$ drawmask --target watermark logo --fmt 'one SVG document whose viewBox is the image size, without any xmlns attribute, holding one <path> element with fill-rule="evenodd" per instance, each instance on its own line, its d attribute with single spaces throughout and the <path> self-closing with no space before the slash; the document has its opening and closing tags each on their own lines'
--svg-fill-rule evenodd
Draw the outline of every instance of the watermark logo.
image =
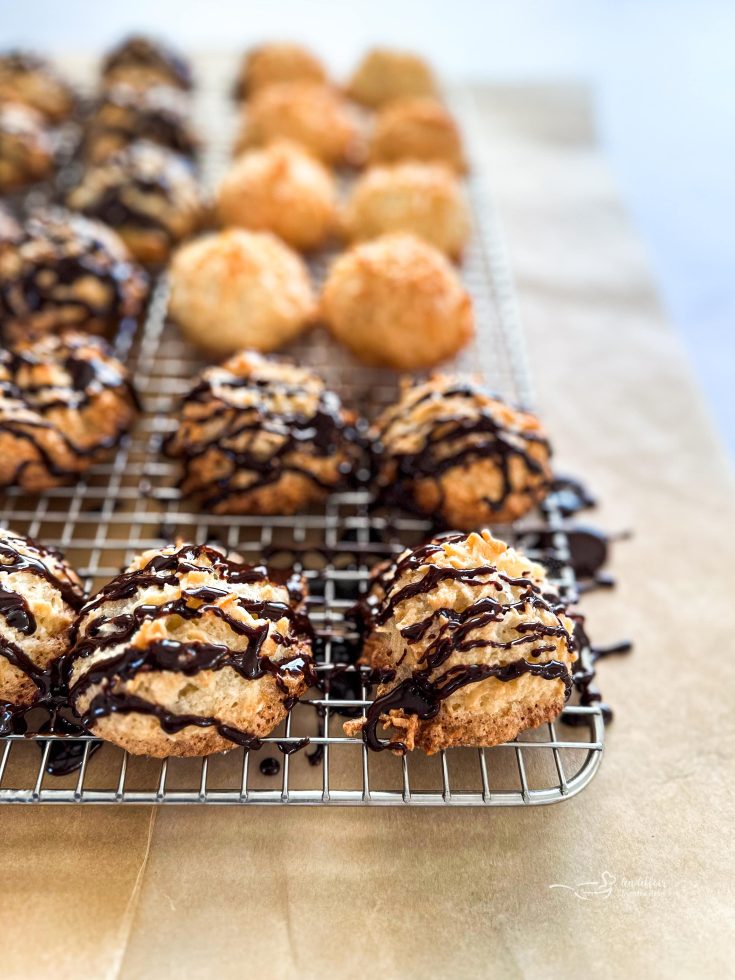
<svg viewBox="0 0 735 980">
<path fill-rule="evenodd" d="M 612 893 L 616 880 L 615 876 L 606 870 L 601 876 L 599 880 L 581 882 L 575 885 L 569 885 L 560 883 L 556 883 L 549 885 L 549 889 L 560 889 L 569 891 L 578 899 L 584 901 L 593 900 L 608 899 Z"/>
<path fill-rule="evenodd" d="M 583 901 L 596 901 L 609 899 L 614 891 L 630 895 L 650 895 L 664 892 L 667 888 L 667 881 L 647 876 L 639 876 L 631 879 L 625 876 L 618 878 L 609 871 L 604 871 L 598 879 L 580 882 L 575 884 L 555 883 L 548 885 L 549 890 L 558 889 L 571 893 L 576 899 Z"/>
</svg>

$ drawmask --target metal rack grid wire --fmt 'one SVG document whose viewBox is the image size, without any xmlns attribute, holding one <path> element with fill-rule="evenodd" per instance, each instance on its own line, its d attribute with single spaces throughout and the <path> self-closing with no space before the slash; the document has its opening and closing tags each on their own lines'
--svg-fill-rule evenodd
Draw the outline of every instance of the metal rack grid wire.
<svg viewBox="0 0 735 980">
<path fill-rule="evenodd" d="M 341 679 L 346 692 L 311 690 L 257 752 L 241 748 L 210 758 L 158 760 L 136 757 L 88 735 L 41 734 L 11 735 L 0 738 L 0 803 L 416 805 L 493 806 L 550 804 L 572 797 L 589 783 L 601 762 L 605 727 L 599 706 L 568 705 L 560 719 L 491 749 L 450 749 L 430 758 L 417 751 L 405 757 L 369 752 L 360 739 L 343 734 L 343 716 L 364 714 L 372 694 L 345 653 L 355 637 L 347 614 L 375 563 L 430 535 L 430 525 L 412 517 L 374 512 L 367 488 L 333 495 L 321 509 L 293 517 L 226 517 L 194 512 L 176 489 L 177 468 L 160 454 L 161 440 L 175 424 L 175 406 L 201 364 L 197 355 L 166 320 L 167 283 L 161 278 L 137 336 L 125 333 L 116 338 L 120 355 L 128 359 L 146 411 L 110 461 L 97 467 L 75 486 L 56 489 L 34 499 L 9 489 L 1 501 L 3 523 L 64 550 L 92 591 L 141 551 L 177 538 L 218 543 L 246 559 L 302 569 L 310 587 L 309 612 L 321 640 L 318 673 Z M 481 373 L 502 395 L 529 404 L 532 390 L 505 247 L 497 214 L 477 176 L 472 176 L 467 187 L 474 218 L 474 234 L 461 271 L 474 300 L 479 328 L 477 340 L 454 367 Z M 324 375 L 348 403 L 370 415 L 396 395 L 396 379 L 384 372 L 359 366 L 317 330 L 288 352 Z M 549 564 L 552 580 L 563 596 L 577 593 L 562 517 L 552 500 L 520 523 L 493 529 L 514 545 L 540 529 L 552 532 L 553 548 L 527 554 Z M 77 771 L 61 776 L 48 772 L 57 750 L 72 743 L 80 757 Z M 210 181 L 226 158 L 224 134 L 208 156 Z M 282 759 L 280 778 L 262 775 L 258 764 L 270 754 Z M 311 262 L 316 282 L 323 276 L 328 256 Z M 460 106 L 467 133 L 472 133 L 471 106 Z M 200 104 L 215 106 L 213 91 L 204 89 Z M 308 739 L 309 749 L 289 753 Z"/>
</svg>

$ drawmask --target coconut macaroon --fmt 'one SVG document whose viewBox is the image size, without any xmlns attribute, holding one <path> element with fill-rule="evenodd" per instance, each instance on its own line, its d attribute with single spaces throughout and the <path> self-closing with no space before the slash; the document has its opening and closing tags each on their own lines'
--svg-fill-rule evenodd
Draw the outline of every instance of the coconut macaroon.
<svg viewBox="0 0 735 980">
<path fill-rule="evenodd" d="M 47 178 L 52 174 L 56 163 L 54 140 L 42 115 L 34 109 L 20 103 L 0 103 L 0 192 L 14 191 Z"/>
<path fill-rule="evenodd" d="M 6 529 L 0 529 L 0 704 L 5 701 L 11 714 L 14 708 L 27 708 L 49 692 L 51 668 L 69 651 L 71 627 L 84 598 L 82 585 L 77 575 L 61 553 Z"/>
<path fill-rule="evenodd" d="M 365 363 L 407 370 L 434 366 L 457 353 L 472 337 L 474 330 L 472 301 L 443 253 L 412 235 L 395 232 L 355 246 L 337 258 L 328 275 L 321 298 L 321 314 L 333 335 Z"/>
<path fill-rule="evenodd" d="M 411 98 L 393 102 L 378 113 L 368 147 L 369 163 L 389 163 L 407 159 L 442 162 L 458 172 L 464 172 L 467 168 L 462 146 L 461 136 L 455 119 L 439 101 L 429 98 Z"/>
<path fill-rule="evenodd" d="M 304 46 L 288 42 L 270 42 L 258 46 L 247 52 L 241 62 L 235 87 L 235 97 L 239 99 L 248 98 L 267 86 L 283 82 L 304 82 L 327 83 L 327 71 L 318 58 Z"/>
<path fill-rule="evenodd" d="M 48 334 L 33 342 L 24 342 L 0 350 L 0 486 L 16 485 L 30 492 L 38 492 L 73 481 L 97 462 L 106 458 L 132 424 L 137 410 L 137 401 L 126 370 L 114 356 L 108 344 L 101 338 L 71 331 L 60 334 Z"/>
<path fill-rule="evenodd" d="M 141 91 L 128 84 L 120 83 L 107 88 L 98 101 L 85 127 L 84 149 L 87 160 L 98 164 L 136 140 L 147 140 L 165 147 L 186 157 L 194 158 L 198 152 L 199 140 L 190 120 L 190 101 L 185 92 L 171 85 L 157 85 Z"/>
<path fill-rule="evenodd" d="M 402 751 L 419 748 L 430 754 L 452 746 L 492 746 L 512 739 L 521 731 L 554 720 L 562 710 L 572 689 L 572 666 L 577 658 L 573 636 L 574 624 L 561 600 L 552 590 L 543 568 L 486 532 L 451 535 L 402 554 L 394 561 L 376 571 L 362 606 L 366 638 L 362 662 L 375 669 L 389 671 L 364 719 L 349 720 L 343 727 L 349 735 L 361 734 L 369 748 Z M 389 741 L 378 736 L 379 722 L 392 734 Z"/>
<path fill-rule="evenodd" d="M 103 84 L 109 86 L 122 82 L 141 90 L 158 85 L 171 85 L 184 90 L 192 89 L 192 75 L 189 63 L 181 54 L 159 40 L 141 35 L 135 35 L 124 39 L 105 56 L 101 69 Z"/>
<path fill-rule="evenodd" d="M 383 500 L 429 517 L 446 526 L 468 530 L 519 519 L 547 494 L 553 477 L 550 465 L 551 450 L 541 423 L 534 414 L 516 409 L 468 378 L 438 375 L 422 383 L 405 382 L 400 399 L 377 418 L 371 432 L 377 451 L 376 489 Z"/>
<path fill-rule="evenodd" d="M 193 169 L 185 158 L 155 143 L 141 140 L 131 144 L 99 164 L 87 168 L 79 184 L 66 196 L 69 208 L 100 219 L 115 229 L 135 257 L 144 264 L 159 265 L 168 259 L 172 247 L 198 229 L 203 220 L 204 208 L 202 197 Z"/>
<path fill-rule="evenodd" d="M 347 92 L 351 98 L 371 108 L 379 108 L 396 99 L 411 97 L 436 96 L 437 86 L 430 67 L 424 59 L 414 53 L 386 48 L 374 48 L 365 54 L 348 83 Z"/>
<path fill-rule="evenodd" d="M 358 125 L 346 100 L 335 90 L 326 85 L 310 82 L 284 82 L 268 86 L 257 93 L 247 104 L 242 126 L 236 142 L 236 152 L 255 146 L 263 146 L 277 139 L 286 138 L 302 144 L 316 157 L 328 165 L 357 164 L 362 162 L 364 151 Z"/>
<path fill-rule="evenodd" d="M 48 61 L 31 52 L 14 50 L 0 53 L 0 103 L 12 102 L 24 104 L 39 112 L 51 122 L 59 122 L 68 118 L 74 109 L 75 96 L 72 88 Z"/>
<path fill-rule="evenodd" d="M 221 232 L 208 234 L 180 248 L 173 258 L 170 270 L 171 295 L 169 308 L 171 315 L 187 338 L 202 349 L 216 355 L 229 354 L 246 347 L 269 351 L 279 348 L 295 338 L 313 321 L 316 303 L 306 266 L 300 257 L 271 233 L 229 229 Z"/>
<path fill-rule="evenodd" d="M 9 242 L 0 242 L 0 332 L 5 341 L 23 340 L 39 334 L 71 327 L 80 327 L 92 333 L 110 333 L 126 318 L 134 318 L 140 313 L 148 292 L 148 277 L 134 261 L 116 233 L 100 222 L 57 208 L 34 211 L 19 236 Z"/>
<path fill-rule="evenodd" d="M 282 721 L 293 702 L 305 692 L 312 679 L 311 630 L 304 614 L 305 584 L 302 578 L 277 577 L 262 566 L 248 566 L 205 545 L 173 545 L 139 555 L 123 573 L 102 588 L 82 609 L 75 630 L 76 642 L 70 657 L 69 685 L 71 702 L 89 731 L 134 753 L 159 757 L 207 755 L 242 745 L 252 749 Z"/>
<path fill-rule="evenodd" d="M 320 247 L 336 229 L 337 195 L 335 179 L 324 165 L 298 144 L 284 139 L 264 148 L 247 151 L 237 158 L 219 184 L 216 195 L 217 216 L 221 225 L 242 227 L 257 231 L 271 231 L 295 249 L 306 251 Z"/>
<path fill-rule="evenodd" d="M 391 166 L 373 166 L 356 182 L 344 212 L 344 229 L 349 240 L 365 240 L 390 232 L 401 231 L 413 233 L 455 259 L 459 257 L 469 237 L 470 227 L 469 211 L 461 187 L 454 173 L 446 165 L 408 161 Z"/>
<path fill-rule="evenodd" d="M 203 511 L 218 513 L 247 514 L 290 514 L 306 510 L 310 504 L 323 501 L 329 493 L 348 486 L 362 454 L 355 416 L 343 409 L 339 399 L 317 375 L 286 362 L 264 358 L 251 351 L 243 351 L 216 367 L 206 368 L 184 400 L 178 415 L 178 426 L 165 445 L 166 454 L 181 459 L 183 467 L 182 492 L 197 499 Z"/>
</svg>

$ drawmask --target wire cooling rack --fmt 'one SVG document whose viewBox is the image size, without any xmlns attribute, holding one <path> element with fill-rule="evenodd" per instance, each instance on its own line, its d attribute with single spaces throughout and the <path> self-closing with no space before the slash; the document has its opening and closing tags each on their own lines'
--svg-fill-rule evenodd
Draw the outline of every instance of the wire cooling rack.
<svg viewBox="0 0 735 980">
<path fill-rule="evenodd" d="M 211 758 L 156 760 L 132 756 L 91 736 L 35 733 L 0 737 L 0 803 L 419 805 L 486 806 L 550 804 L 569 798 L 589 784 L 601 761 L 605 728 L 600 706 L 568 705 L 560 719 L 492 749 L 450 749 L 430 758 L 417 751 L 404 757 L 369 752 L 360 739 L 343 734 L 343 717 L 364 714 L 372 694 L 347 656 L 355 637 L 346 613 L 367 581 L 372 565 L 431 534 L 429 524 L 407 516 L 371 511 L 368 490 L 333 495 L 324 507 L 304 515 L 268 518 L 219 516 L 192 511 L 176 490 L 177 467 L 159 453 L 162 440 L 176 424 L 176 405 L 202 362 L 166 320 L 167 284 L 161 278 L 138 334 L 124 332 L 117 338 L 118 352 L 129 361 L 145 410 L 138 425 L 110 462 L 96 468 L 74 487 L 56 489 L 34 499 L 10 489 L 0 500 L 3 523 L 64 551 L 91 591 L 100 586 L 141 550 L 158 547 L 175 538 L 218 543 L 250 560 L 302 569 L 310 585 L 309 612 L 321 641 L 317 671 L 333 681 L 309 692 L 259 751 L 238 748 Z M 508 261 L 498 217 L 476 174 L 467 181 L 475 231 L 461 270 L 476 305 L 479 336 L 455 367 L 484 374 L 493 388 L 510 399 L 531 403 L 532 388 Z M 371 415 L 396 395 L 395 377 L 358 365 L 318 330 L 287 353 L 323 374 L 349 404 Z M 527 554 L 549 564 L 552 580 L 563 596 L 577 592 L 563 520 L 552 500 L 520 523 L 493 529 L 512 544 L 541 529 L 552 534 L 553 547 Z M 210 148 L 204 176 L 211 181 L 227 157 L 226 125 L 222 122 L 223 87 L 210 86 L 199 91 L 199 113 L 209 126 Z M 56 753 L 70 750 L 78 754 L 78 769 L 64 775 L 53 775 Z M 473 130 L 470 106 L 459 106 L 468 136 Z M 323 276 L 327 257 L 311 263 L 316 281 Z"/>
</svg>

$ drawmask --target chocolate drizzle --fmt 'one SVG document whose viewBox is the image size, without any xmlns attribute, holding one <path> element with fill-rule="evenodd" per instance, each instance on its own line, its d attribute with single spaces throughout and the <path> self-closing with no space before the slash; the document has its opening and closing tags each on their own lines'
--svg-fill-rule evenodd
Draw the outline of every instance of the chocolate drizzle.
<svg viewBox="0 0 735 980">
<path fill-rule="evenodd" d="M 10 588 L 10 581 L 6 576 L 25 573 L 43 579 L 62 599 L 73 610 L 78 610 L 83 602 L 82 587 L 65 571 L 66 565 L 60 553 L 9 531 L 0 531 L 0 614 L 9 627 L 28 637 L 33 636 L 38 630 L 37 620 L 26 597 Z M 20 643 L 5 637 L 0 637 L 0 655 L 29 678 L 38 690 L 38 698 L 48 697 L 52 690 L 55 664 L 48 668 L 40 667 L 23 649 Z M 27 709 L 7 704 L 5 711 L 6 718 L 0 729 L 5 730 L 13 727 L 14 716 Z M 50 557 L 61 566 L 58 570 L 53 570 L 49 562 Z"/>
<path fill-rule="evenodd" d="M 112 228 L 121 229 L 127 227 L 157 231 L 170 245 L 180 238 L 177 218 L 191 214 L 192 226 L 195 222 L 200 204 L 199 193 L 191 162 L 184 157 L 153 142 L 139 140 L 118 151 L 101 163 L 88 169 L 80 184 L 69 193 L 68 205 L 104 222 Z"/>
<path fill-rule="evenodd" d="M 14 470 L 6 472 L 3 483 L 24 485 L 25 471 L 32 464 L 43 467 L 52 481 L 65 482 L 72 480 L 93 460 L 116 445 L 129 426 L 134 408 L 138 407 L 136 394 L 122 366 L 114 358 L 104 340 L 79 333 L 66 332 L 60 336 L 48 335 L 35 343 L 0 350 L 0 432 L 32 447 L 34 456 L 29 459 L 26 454 L 20 455 Z M 114 431 L 109 430 L 83 445 L 73 441 L 64 424 L 66 419 L 60 412 L 83 412 L 103 391 L 116 389 L 121 391 L 121 417 Z M 34 373 L 38 369 L 42 378 L 49 367 L 64 372 L 56 384 L 34 383 Z"/>
<path fill-rule="evenodd" d="M 572 677 L 568 665 L 549 656 L 556 652 L 557 644 L 548 642 L 549 638 L 560 639 L 571 653 L 575 648 L 574 639 L 560 618 L 567 610 L 556 594 L 544 593 L 530 577 L 509 577 L 493 565 L 459 568 L 434 564 L 429 560 L 443 551 L 443 545 L 464 540 L 464 535 L 454 533 L 406 553 L 374 576 L 367 598 L 359 604 L 357 610 L 363 629 L 369 631 L 395 617 L 401 604 L 418 596 L 427 595 L 443 582 L 452 581 L 475 588 L 503 590 L 508 586 L 521 590 L 516 600 L 506 603 L 490 595 L 483 595 L 462 610 L 444 607 L 433 610 L 427 617 L 400 628 L 400 635 L 409 646 L 430 639 L 425 645 L 419 658 L 419 665 L 411 674 L 374 700 L 368 711 L 363 733 L 365 744 L 373 750 L 406 751 L 405 743 L 381 740 L 377 735 L 377 726 L 382 717 L 395 710 L 427 721 L 437 716 L 444 700 L 466 685 L 492 678 L 507 683 L 527 673 L 548 680 L 561 680 L 568 700 L 572 686 Z M 532 620 L 518 622 L 514 629 L 518 636 L 506 641 L 488 640 L 480 634 L 484 628 L 514 612 L 521 615 L 529 609 L 542 610 L 554 617 L 554 623 Z M 454 655 L 480 649 L 523 650 L 523 655 L 507 663 L 471 663 L 452 666 L 437 677 L 431 676 Z M 423 570 L 423 574 L 414 581 L 402 585 L 404 576 Z M 408 651 L 408 647 L 394 667 L 399 668 Z"/>
<path fill-rule="evenodd" d="M 41 319 L 56 316 L 68 328 L 73 322 L 82 325 L 92 320 L 106 330 L 114 329 L 123 318 L 138 316 L 148 287 L 146 274 L 130 260 L 122 244 L 109 229 L 95 222 L 58 208 L 36 211 L 27 222 L 16 252 L 18 267 L 17 273 L 0 274 L 0 313 L 6 325 L 29 326 Z M 74 287 L 92 279 L 96 285 L 94 291 Z"/>
<path fill-rule="evenodd" d="M 52 558 L 64 566 L 65 560 L 59 551 L 41 545 L 29 538 L 25 538 L 4 530 L 0 535 L 0 572 L 15 573 L 26 572 L 42 578 L 53 588 L 60 593 L 63 600 L 74 609 L 80 609 L 83 599 L 80 585 L 69 575 L 60 576 L 49 568 L 46 559 Z M 24 631 L 29 633 L 34 630 Z"/>
<path fill-rule="evenodd" d="M 158 72 L 171 83 L 186 90 L 191 89 L 193 82 L 190 66 L 184 58 L 171 48 L 160 41 L 141 35 L 132 35 L 122 41 L 106 55 L 102 65 L 103 77 L 128 68 L 135 69 L 144 68 Z"/>
<path fill-rule="evenodd" d="M 309 652 L 312 633 L 307 617 L 289 603 L 236 596 L 226 610 L 215 602 L 233 593 L 230 588 L 206 585 L 186 590 L 178 597 L 159 604 L 145 603 L 137 605 L 132 612 L 110 617 L 105 610 L 108 603 L 132 599 L 144 589 L 180 586 L 180 577 L 192 571 L 211 571 L 227 585 L 267 582 L 273 578 L 263 566 L 248 566 L 232 561 L 210 547 L 186 545 L 169 554 L 156 555 L 140 568 L 120 574 L 81 609 L 67 670 L 70 680 L 69 701 L 76 706 L 91 687 L 96 689 L 82 715 L 82 725 L 93 730 L 96 721 L 110 714 L 137 713 L 156 717 L 166 733 L 173 734 L 189 726 L 212 727 L 227 740 L 254 749 L 262 744 L 258 738 L 210 716 L 177 713 L 132 694 L 120 687 L 142 672 L 180 673 L 186 676 L 229 668 L 248 681 L 271 675 L 284 695 L 284 705 L 291 703 L 293 679 L 313 680 L 312 660 Z M 235 636 L 247 639 L 242 651 L 224 643 L 159 639 L 142 646 L 135 644 L 135 636 L 143 623 L 172 616 L 195 621 L 209 612 L 224 621 Z M 273 659 L 262 652 L 267 638 L 291 652 L 281 659 Z M 90 667 L 84 667 L 84 661 L 107 648 L 123 646 L 111 657 L 96 659 Z M 250 623 L 231 615 L 233 604 L 261 622 Z M 272 628 L 272 624 L 286 619 L 289 631 L 285 636 Z M 285 580 L 284 589 L 294 585 Z"/>
<path fill-rule="evenodd" d="M 5 102 L 20 101 L 26 102 L 53 121 L 59 121 L 72 110 L 74 102 L 74 93 L 70 86 L 49 61 L 34 52 L 21 49 L 11 49 L 0 54 L 0 100 Z"/>
<path fill-rule="evenodd" d="M 606 646 L 599 646 L 591 644 L 584 628 L 584 622 L 582 616 L 575 616 L 575 635 L 578 645 L 584 652 L 583 656 L 575 663 L 572 677 L 574 686 L 578 693 L 580 706 L 599 704 L 605 724 L 609 724 L 614 718 L 612 707 L 603 701 L 601 692 L 596 683 L 596 665 L 599 660 L 609 656 L 628 654 L 632 649 L 632 641 L 625 640 Z M 574 727 L 587 723 L 585 717 L 580 715 L 564 715 L 562 719 L 564 723 Z"/>
<path fill-rule="evenodd" d="M 567 664 L 554 660 L 542 663 L 534 663 L 519 659 L 504 665 L 476 664 L 460 665 L 449 669 L 436 682 L 429 681 L 424 673 L 416 673 L 398 684 L 385 694 L 375 699 L 368 710 L 366 723 L 363 729 L 363 741 L 373 751 L 391 750 L 405 753 L 406 747 L 403 742 L 382 740 L 377 735 L 377 726 L 382 716 L 396 710 L 406 714 L 416 715 L 422 721 L 430 720 L 439 713 L 443 701 L 464 686 L 490 678 L 505 682 L 515 680 L 526 673 L 549 680 L 560 680 L 564 683 L 566 700 L 571 692 L 571 678 Z"/>
<path fill-rule="evenodd" d="M 550 491 L 554 496 L 555 502 L 560 512 L 565 516 L 571 516 L 579 511 L 594 507 L 597 503 L 596 499 L 582 481 L 574 477 L 556 474 L 551 484 Z"/>
<path fill-rule="evenodd" d="M 104 94 L 87 129 L 86 142 L 92 153 L 105 142 L 120 148 L 136 140 L 149 140 L 164 146 L 186 157 L 194 157 L 199 146 L 188 121 L 189 111 L 187 96 L 169 86 L 159 85 L 142 92 L 131 86 L 121 83 L 111 87 Z"/>
<path fill-rule="evenodd" d="M 346 487 L 357 465 L 362 446 L 360 430 L 343 411 L 338 397 L 330 391 L 316 388 L 310 376 L 303 382 L 279 380 L 258 375 L 257 369 L 243 377 L 224 366 L 207 371 L 184 399 L 181 413 L 184 420 L 164 444 L 164 452 L 183 461 L 183 474 L 180 484 L 184 493 L 200 497 L 202 510 L 224 507 L 231 498 L 251 494 L 275 483 L 288 473 L 305 477 L 321 495 Z M 312 414 L 280 410 L 279 402 L 289 399 L 304 399 L 315 402 Z M 320 462 L 344 456 L 336 479 L 323 479 L 318 472 Z M 226 463 L 226 473 L 213 481 L 209 465 L 214 455 Z M 236 396 L 245 392 L 251 396 L 249 404 L 240 404 Z M 313 469 L 308 464 L 312 458 L 317 464 Z"/>
<path fill-rule="evenodd" d="M 409 391 L 398 404 L 386 412 L 375 428 L 379 442 L 375 449 L 380 502 L 424 514 L 416 499 L 415 487 L 418 482 L 430 480 L 434 483 L 439 500 L 431 509 L 440 513 L 444 508 L 446 491 L 440 478 L 451 470 L 466 467 L 479 460 L 492 461 L 501 478 L 500 492 L 493 498 L 478 487 L 478 494 L 493 514 L 502 514 L 511 493 L 528 493 L 532 500 L 540 499 L 549 488 L 551 476 L 547 461 L 552 453 L 547 439 L 538 431 L 513 425 L 492 408 L 491 399 L 499 401 L 471 383 L 448 378 L 442 387 L 423 385 Z M 403 437 L 402 426 L 418 411 L 417 430 L 427 427 L 420 448 L 408 452 L 394 450 L 393 445 L 400 445 Z M 423 418 L 420 410 L 428 402 L 447 405 L 428 420 Z M 466 400 L 473 405 L 470 414 L 453 410 L 452 400 Z M 526 481 L 519 483 L 514 461 L 521 461 Z"/>
</svg>

